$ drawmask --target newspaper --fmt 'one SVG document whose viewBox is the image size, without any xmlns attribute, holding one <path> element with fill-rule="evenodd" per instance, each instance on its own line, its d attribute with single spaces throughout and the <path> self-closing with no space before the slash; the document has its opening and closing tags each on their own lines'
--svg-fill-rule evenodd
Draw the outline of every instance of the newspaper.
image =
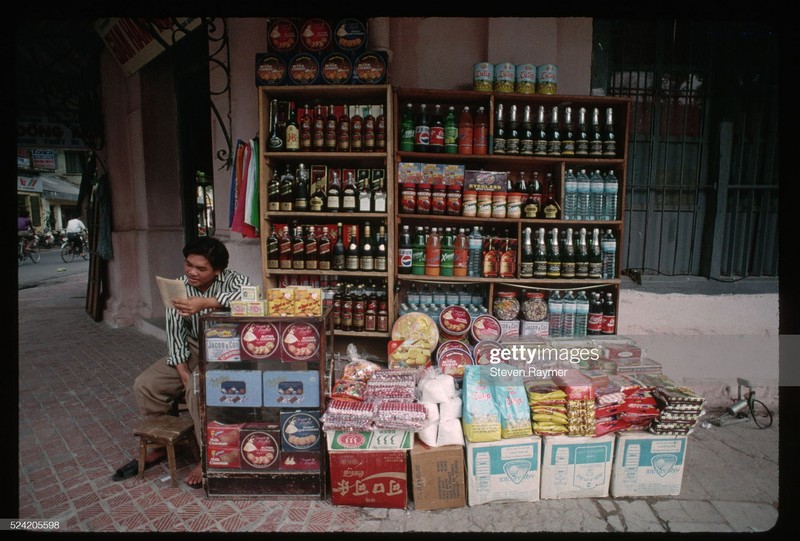
<svg viewBox="0 0 800 541">
<path fill-rule="evenodd" d="M 163 303 L 166 308 L 174 308 L 172 301 L 175 298 L 187 298 L 185 284 L 179 279 L 170 279 L 159 276 L 156 276 L 156 279 Z"/>
</svg>

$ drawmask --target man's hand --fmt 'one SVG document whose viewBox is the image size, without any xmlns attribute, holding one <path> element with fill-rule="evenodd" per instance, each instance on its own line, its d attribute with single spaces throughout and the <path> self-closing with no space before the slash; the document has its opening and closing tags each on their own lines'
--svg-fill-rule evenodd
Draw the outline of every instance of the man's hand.
<svg viewBox="0 0 800 541">
<path fill-rule="evenodd" d="M 205 309 L 221 307 L 215 297 L 188 297 L 186 298 L 176 298 L 172 299 L 173 305 L 181 316 L 190 316 L 198 313 Z"/>
<path fill-rule="evenodd" d="M 186 363 L 182 363 L 175 366 L 177 370 L 181 379 L 184 389 L 188 387 L 189 378 L 191 377 L 191 373 L 189 371 Z"/>
</svg>

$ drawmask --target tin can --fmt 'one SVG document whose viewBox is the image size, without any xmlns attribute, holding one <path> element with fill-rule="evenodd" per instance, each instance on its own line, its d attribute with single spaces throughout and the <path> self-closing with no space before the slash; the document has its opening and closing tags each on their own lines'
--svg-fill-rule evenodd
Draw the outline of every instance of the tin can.
<svg viewBox="0 0 800 541">
<path fill-rule="evenodd" d="M 536 90 L 537 66 L 533 64 L 521 64 L 516 66 L 515 78 L 516 92 L 526 94 L 534 94 Z"/>
<path fill-rule="evenodd" d="M 546 65 L 539 66 L 537 70 L 537 93 L 542 94 L 556 94 L 557 86 L 557 66 L 552 64 L 544 64 Z"/>
<path fill-rule="evenodd" d="M 477 91 L 492 91 L 492 88 L 494 76 L 494 66 L 487 62 L 480 62 L 473 65 L 473 88 Z"/>
<path fill-rule="evenodd" d="M 494 92 L 501 92 L 510 93 L 514 92 L 515 69 L 515 65 L 511 63 L 502 63 L 494 65 Z"/>
</svg>

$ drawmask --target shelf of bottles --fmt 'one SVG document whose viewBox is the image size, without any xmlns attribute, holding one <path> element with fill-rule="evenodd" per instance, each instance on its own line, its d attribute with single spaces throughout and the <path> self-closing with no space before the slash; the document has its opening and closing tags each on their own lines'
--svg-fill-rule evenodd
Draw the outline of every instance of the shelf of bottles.
<svg viewBox="0 0 800 541">
<path fill-rule="evenodd" d="M 595 294 L 615 312 L 620 280 L 619 258 L 623 228 L 629 99 L 619 98 L 411 89 L 398 89 L 395 94 L 397 182 L 393 185 L 398 239 L 397 272 L 401 307 L 415 284 L 485 284 L 485 307 L 491 312 L 496 291 L 505 287 L 522 296 L 530 288 L 543 293 L 547 299 L 583 291 L 591 302 Z M 551 336 L 561 334 L 555 324 Z"/>
<path fill-rule="evenodd" d="M 394 162 L 390 150 L 394 145 L 392 88 L 387 85 L 328 87 L 259 87 L 261 166 L 262 265 L 265 288 L 283 285 L 315 285 L 322 281 L 326 304 L 332 305 L 334 293 L 346 285 L 372 287 L 383 292 L 388 306 L 394 306 L 393 292 L 388 286 L 394 271 L 394 258 L 387 257 L 395 250 L 393 207 L 388 187 L 394 183 Z M 379 330 L 377 325 L 358 325 L 364 319 L 360 317 L 357 326 L 335 327 L 335 334 L 359 333 L 363 335 L 388 336 L 388 330 Z M 377 314 L 369 322 L 377 321 Z"/>
</svg>

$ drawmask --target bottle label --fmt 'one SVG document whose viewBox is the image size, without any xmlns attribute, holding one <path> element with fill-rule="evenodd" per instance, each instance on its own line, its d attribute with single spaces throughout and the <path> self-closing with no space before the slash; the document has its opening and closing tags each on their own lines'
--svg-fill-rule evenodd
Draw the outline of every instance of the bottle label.
<svg viewBox="0 0 800 541">
<path fill-rule="evenodd" d="M 584 278 L 588 277 L 589 273 L 589 265 L 588 261 L 578 261 L 575 265 L 575 277 Z"/>
<path fill-rule="evenodd" d="M 603 142 L 603 156 L 608 157 L 616 157 L 616 143 L 614 139 L 608 139 Z"/>
<path fill-rule="evenodd" d="M 374 270 L 379 271 L 387 271 L 387 259 L 385 255 L 379 255 L 374 258 L 374 262 L 373 264 Z"/>
<path fill-rule="evenodd" d="M 342 200 L 342 208 L 346 210 L 354 210 L 357 208 L 355 195 L 345 195 Z"/>
<path fill-rule="evenodd" d="M 588 140 L 584 139 L 580 139 L 575 141 L 575 155 L 584 155 L 582 156 L 588 155 L 589 149 L 589 145 Z"/>
<path fill-rule="evenodd" d="M 398 251 L 398 258 L 397 263 L 399 272 L 404 272 L 403 269 L 411 269 L 412 265 L 412 258 L 413 250 L 410 248 L 400 248 Z"/>
<path fill-rule="evenodd" d="M 454 258 L 454 253 L 453 249 L 447 250 L 442 249 L 440 253 L 440 274 L 446 276 L 453 276 Z"/>
<path fill-rule="evenodd" d="M 473 131 L 472 127 L 458 128 L 458 154 L 466 154 L 470 155 L 473 154 Z"/>
<path fill-rule="evenodd" d="M 588 278 L 601 278 L 602 270 L 602 262 L 589 262 L 588 267 Z"/>
<path fill-rule="evenodd" d="M 345 258 L 345 268 L 348 270 L 355 271 L 359 269 L 359 257 L 356 255 L 347 255 Z"/>
<path fill-rule="evenodd" d="M 587 331 L 590 333 L 597 334 L 601 333 L 603 325 L 603 315 L 600 313 L 589 313 L 587 324 Z"/>
<path fill-rule="evenodd" d="M 529 278 L 533 277 L 534 265 L 532 261 L 522 261 L 520 268 L 520 278 Z"/>
<path fill-rule="evenodd" d="M 536 278 L 547 278 L 547 263 L 544 261 L 535 261 L 533 264 L 533 276 Z"/>
<path fill-rule="evenodd" d="M 606 334 L 615 334 L 615 326 L 616 320 L 615 315 L 602 315 L 602 324 L 601 333 Z"/>
<path fill-rule="evenodd" d="M 434 126 L 430 128 L 430 141 L 429 143 L 431 147 L 436 147 L 443 148 L 445 143 L 444 127 L 440 126 Z"/>
<path fill-rule="evenodd" d="M 561 140 L 552 140 L 547 143 L 547 155 L 552 156 L 561 156 Z"/>
<path fill-rule="evenodd" d="M 441 249 L 433 247 L 427 247 L 425 253 L 425 275 L 440 275 L 441 255 Z"/>
<path fill-rule="evenodd" d="M 560 261 L 553 262 L 549 261 L 547 264 L 547 274 L 546 272 L 548 278 L 557 278 L 561 277 L 561 265 Z"/>
<path fill-rule="evenodd" d="M 321 197 L 312 197 L 310 201 L 310 210 L 314 211 L 319 212 L 323 211 L 323 201 Z"/>
<path fill-rule="evenodd" d="M 549 219 L 553 219 L 557 217 L 558 208 L 554 205 L 549 205 L 544 208 L 544 210 L 545 218 Z"/>
<path fill-rule="evenodd" d="M 458 146 L 458 129 L 455 127 L 446 127 L 444 130 L 444 140 L 445 152 L 452 153 L 456 153 Z"/>
<path fill-rule="evenodd" d="M 576 266 L 574 262 L 562 262 L 561 267 L 561 278 L 574 278 L 576 275 Z"/>
<path fill-rule="evenodd" d="M 300 144 L 299 130 L 297 126 L 287 126 L 286 131 L 285 140 L 286 138 L 286 150 L 299 150 Z"/>
<path fill-rule="evenodd" d="M 419 275 L 425 274 L 426 260 L 426 251 L 424 247 L 412 248 L 412 274 Z"/>
<path fill-rule="evenodd" d="M 427 126 L 420 125 L 415 127 L 414 140 L 415 145 L 421 145 L 428 146 L 430 143 L 430 128 L 431 127 Z"/>
<path fill-rule="evenodd" d="M 359 266 L 360 270 L 365 271 L 370 271 L 374 270 L 374 258 L 370 255 L 365 256 L 361 256 L 360 259 Z"/>
</svg>

